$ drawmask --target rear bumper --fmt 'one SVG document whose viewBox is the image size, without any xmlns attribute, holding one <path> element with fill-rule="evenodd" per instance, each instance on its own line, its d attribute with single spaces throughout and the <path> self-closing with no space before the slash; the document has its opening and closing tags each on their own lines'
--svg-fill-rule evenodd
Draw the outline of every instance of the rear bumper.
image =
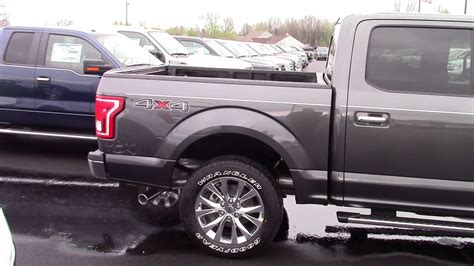
<svg viewBox="0 0 474 266">
<path fill-rule="evenodd" d="M 164 187 L 168 188 L 171 187 L 171 178 L 175 165 L 175 161 L 151 157 L 132 156 L 128 155 L 106 154 L 97 149 L 96 151 L 90 152 L 88 156 L 88 162 L 91 173 L 96 177 L 100 179 L 109 179 L 132 183 L 156 186 Z"/>
<path fill-rule="evenodd" d="M 105 154 L 102 152 L 98 150 L 91 152 L 88 155 L 88 162 L 89 168 L 93 176 L 100 179 L 108 179 L 106 172 L 105 165 Z"/>
</svg>

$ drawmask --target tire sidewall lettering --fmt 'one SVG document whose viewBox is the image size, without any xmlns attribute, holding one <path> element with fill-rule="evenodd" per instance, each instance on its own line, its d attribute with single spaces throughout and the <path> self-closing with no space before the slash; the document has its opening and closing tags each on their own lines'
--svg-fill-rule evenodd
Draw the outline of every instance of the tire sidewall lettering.
<svg viewBox="0 0 474 266">
<path fill-rule="evenodd" d="M 217 171 L 211 174 L 209 174 L 199 180 L 198 183 L 199 186 L 202 186 L 209 181 L 216 178 L 224 176 L 240 178 L 246 181 L 256 188 L 256 189 L 261 190 L 262 186 L 254 179 L 250 177 L 249 177 L 245 174 L 238 171 L 232 170 L 226 170 L 222 172 L 221 171 Z"/>
<path fill-rule="evenodd" d="M 222 247 L 212 243 L 205 238 L 199 233 L 194 234 L 196 235 L 197 239 L 202 240 L 202 243 L 209 248 L 216 251 L 223 253 L 241 253 L 251 249 L 258 245 L 260 242 L 260 238 L 258 238 L 246 245 L 241 247 L 232 248 L 228 248 Z"/>
</svg>

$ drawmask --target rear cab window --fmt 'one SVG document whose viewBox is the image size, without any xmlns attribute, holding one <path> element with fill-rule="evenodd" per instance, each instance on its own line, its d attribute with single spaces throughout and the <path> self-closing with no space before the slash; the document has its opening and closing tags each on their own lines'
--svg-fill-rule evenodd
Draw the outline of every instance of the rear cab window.
<svg viewBox="0 0 474 266">
<path fill-rule="evenodd" d="M 35 32 L 14 32 L 11 36 L 6 49 L 5 53 L 4 62 L 9 64 L 30 65 L 35 65 L 36 46 L 34 41 L 35 39 Z"/>
<path fill-rule="evenodd" d="M 424 94 L 463 95 L 472 95 L 472 72 L 471 63 L 472 29 L 406 27 L 381 26 L 374 29 L 370 35 L 369 46 L 367 57 L 366 76 L 366 82 L 379 89 L 397 92 L 407 92 Z"/>
</svg>

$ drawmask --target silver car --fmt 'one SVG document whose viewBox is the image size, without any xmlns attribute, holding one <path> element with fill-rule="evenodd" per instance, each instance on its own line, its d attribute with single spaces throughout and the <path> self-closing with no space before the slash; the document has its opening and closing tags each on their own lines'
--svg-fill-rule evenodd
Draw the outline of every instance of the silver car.
<svg viewBox="0 0 474 266">
<path fill-rule="evenodd" d="M 4 215 L 2 209 L 0 209 L 0 265 L 11 266 L 15 265 L 14 264 L 15 258 L 15 249 L 10 231 L 10 230 Z"/>
</svg>

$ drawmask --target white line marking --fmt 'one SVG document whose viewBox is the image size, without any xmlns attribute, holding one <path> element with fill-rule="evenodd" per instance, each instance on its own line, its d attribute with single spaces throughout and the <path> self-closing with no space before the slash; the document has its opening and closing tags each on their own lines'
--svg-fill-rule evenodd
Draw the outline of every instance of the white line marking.
<svg viewBox="0 0 474 266">
<path fill-rule="evenodd" d="M 0 183 L 21 184 L 31 184 L 51 186 L 68 186 L 91 187 L 99 187 L 118 188 L 120 183 L 116 182 L 102 182 L 70 181 L 64 181 L 53 179 L 26 178 L 10 177 L 0 177 Z"/>
<path fill-rule="evenodd" d="M 314 104 L 310 103 L 288 102 L 276 101 L 254 100 L 241 99 L 219 98 L 206 97 L 188 96 L 182 96 L 166 95 L 146 94 L 126 93 L 126 95 L 133 96 L 138 96 L 159 97 L 175 98 L 194 99 L 210 100 L 227 101 L 245 102 L 256 103 L 260 103 L 281 104 L 293 104 L 298 105 L 317 106 L 329 107 L 332 105 L 328 104 Z"/>
<path fill-rule="evenodd" d="M 436 113 L 451 114 L 470 115 L 474 115 L 474 113 L 456 112 L 440 111 L 432 110 L 412 109 L 393 108 L 385 107 L 378 107 L 358 106 L 349 106 L 343 105 L 343 107 L 355 108 L 368 109 L 372 109 L 391 110 L 399 111 L 418 112 Z"/>
</svg>

